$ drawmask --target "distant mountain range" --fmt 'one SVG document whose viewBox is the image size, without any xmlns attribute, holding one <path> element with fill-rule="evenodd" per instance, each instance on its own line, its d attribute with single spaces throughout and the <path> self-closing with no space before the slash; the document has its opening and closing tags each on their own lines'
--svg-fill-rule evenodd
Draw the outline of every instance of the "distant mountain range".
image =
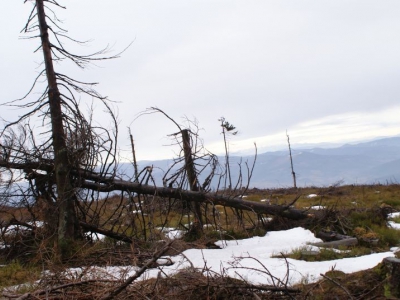
<svg viewBox="0 0 400 300">
<path fill-rule="evenodd" d="M 299 149 L 292 146 L 292 154 L 298 187 L 311 186 L 328 186 L 338 183 L 347 184 L 400 183 L 400 137 L 393 137 L 355 144 L 347 144 L 334 148 L 323 148 Z M 258 154 L 250 187 L 265 188 L 272 188 L 293 186 L 289 155 L 289 151 L 277 151 Z M 157 184 L 161 184 L 161 178 L 172 162 L 171 160 L 161 160 L 157 161 L 138 161 L 139 169 L 151 165 L 155 167 L 153 175 L 158 180 Z M 231 172 L 235 181 L 239 172 L 238 162 L 248 162 L 250 166 L 255 158 L 251 156 L 238 157 L 233 155 L 230 159 Z M 122 164 L 120 171 L 132 177 L 133 169 L 131 164 Z M 224 158 L 220 157 L 220 162 L 224 163 Z M 242 163 L 243 174 L 247 172 L 244 168 Z"/>
</svg>

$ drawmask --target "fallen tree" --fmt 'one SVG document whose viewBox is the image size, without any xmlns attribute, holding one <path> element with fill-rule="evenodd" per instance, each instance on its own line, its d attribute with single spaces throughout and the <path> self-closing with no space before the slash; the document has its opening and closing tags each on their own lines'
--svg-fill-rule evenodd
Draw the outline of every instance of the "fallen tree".
<svg viewBox="0 0 400 300">
<path fill-rule="evenodd" d="M 103 192 L 118 191 L 127 191 L 134 192 L 141 194 L 153 195 L 163 197 L 169 197 L 189 201 L 204 203 L 209 203 L 213 205 L 220 205 L 254 212 L 260 214 L 278 215 L 289 219 L 298 220 L 312 216 L 302 210 L 294 209 L 287 205 L 273 205 L 244 200 L 236 197 L 234 198 L 221 195 L 217 193 L 209 193 L 184 190 L 173 188 L 151 186 L 149 185 L 142 185 L 138 183 L 134 183 L 121 180 L 111 180 L 108 184 L 102 183 L 96 183 L 85 181 L 82 185 L 82 187 Z"/>
<path fill-rule="evenodd" d="M 297 199 L 296 197 L 290 205 L 274 205 L 245 200 L 239 197 L 231 197 L 219 194 L 218 192 L 213 193 L 209 192 L 184 190 L 179 188 L 161 187 L 118 179 L 111 177 L 104 177 L 94 172 L 88 172 L 84 170 L 74 170 L 73 173 L 81 179 L 80 188 L 88 189 L 100 192 L 125 191 L 146 195 L 150 195 L 162 197 L 168 197 L 198 203 L 208 203 L 214 205 L 220 205 L 253 212 L 260 214 L 266 214 L 279 216 L 290 219 L 299 220 L 313 216 L 305 211 L 296 209 L 291 207 Z M 48 164 L 30 162 L 26 164 L 22 163 L 10 163 L 0 160 L 0 167 L 10 168 L 24 170 L 28 168 L 45 171 L 52 170 L 52 165 Z"/>
</svg>

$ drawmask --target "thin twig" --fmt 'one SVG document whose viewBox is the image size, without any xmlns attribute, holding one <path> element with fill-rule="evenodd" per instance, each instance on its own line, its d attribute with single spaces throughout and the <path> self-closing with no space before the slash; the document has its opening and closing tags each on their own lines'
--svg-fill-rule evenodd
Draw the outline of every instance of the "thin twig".
<svg viewBox="0 0 400 300">
<path fill-rule="evenodd" d="M 100 299 L 103 300 L 107 300 L 112 299 L 119 294 L 124 290 L 133 282 L 138 278 L 158 260 L 171 246 L 174 241 L 171 241 L 163 248 L 158 252 L 154 254 L 151 260 L 150 260 L 142 267 L 137 271 L 136 271 L 134 275 L 128 278 L 125 282 L 105 296 Z"/>
</svg>

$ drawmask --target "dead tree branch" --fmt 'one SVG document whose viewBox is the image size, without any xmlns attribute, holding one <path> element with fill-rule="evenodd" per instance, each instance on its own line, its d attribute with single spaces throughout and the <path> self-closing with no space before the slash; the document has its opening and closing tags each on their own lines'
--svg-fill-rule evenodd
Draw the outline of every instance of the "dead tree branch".
<svg viewBox="0 0 400 300">
<path fill-rule="evenodd" d="M 138 278 L 157 261 L 171 246 L 173 242 L 174 241 L 171 241 L 164 247 L 159 251 L 155 253 L 151 259 L 132 276 L 127 279 L 124 283 L 105 296 L 100 299 L 102 300 L 107 300 L 112 299 L 122 292 L 124 290 L 132 283 Z"/>
</svg>

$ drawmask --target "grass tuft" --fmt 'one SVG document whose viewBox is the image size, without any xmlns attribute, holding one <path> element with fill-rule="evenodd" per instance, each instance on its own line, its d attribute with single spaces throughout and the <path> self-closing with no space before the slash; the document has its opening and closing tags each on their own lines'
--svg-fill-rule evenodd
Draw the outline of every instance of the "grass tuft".
<svg viewBox="0 0 400 300">
<path fill-rule="evenodd" d="M 24 289 L 39 278 L 40 272 L 36 267 L 28 266 L 22 266 L 18 261 L 14 261 L 9 264 L 0 266 L 0 290 L 1 292 L 4 288 L 28 283 L 28 285 L 20 286 Z"/>
</svg>

